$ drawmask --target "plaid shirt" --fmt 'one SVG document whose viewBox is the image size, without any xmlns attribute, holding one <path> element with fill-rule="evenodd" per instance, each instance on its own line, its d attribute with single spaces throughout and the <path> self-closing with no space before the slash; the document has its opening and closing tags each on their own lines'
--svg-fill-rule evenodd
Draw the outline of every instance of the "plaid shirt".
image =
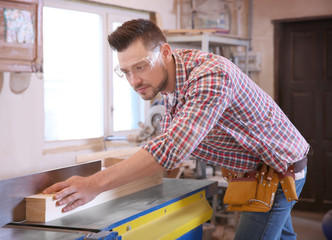
<svg viewBox="0 0 332 240">
<path fill-rule="evenodd" d="M 234 171 L 245 172 L 256 169 L 262 161 L 272 167 L 279 172 L 285 172 L 289 165 L 303 158 L 309 150 L 309 145 L 274 101 L 234 64 L 223 57 L 209 53 L 205 53 L 198 50 L 177 49 L 173 51 L 176 67 L 176 87 L 173 100 L 168 97 L 169 93 L 163 93 L 165 102 L 166 112 L 161 122 L 162 130 L 161 134 L 143 146 L 165 169 L 171 170 L 190 155 L 211 164 L 221 166 Z"/>
</svg>

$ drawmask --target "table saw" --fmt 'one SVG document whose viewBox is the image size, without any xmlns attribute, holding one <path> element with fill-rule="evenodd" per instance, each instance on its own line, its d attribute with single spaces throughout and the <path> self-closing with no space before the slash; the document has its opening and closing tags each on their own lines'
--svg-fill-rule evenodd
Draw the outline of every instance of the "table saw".
<svg viewBox="0 0 332 240">
<path fill-rule="evenodd" d="M 217 193 L 217 182 L 205 180 L 164 179 L 163 183 L 138 192 L 127 195 L 87 209 L 44 223 L 29 222 L 25 220 L 25 209 L 24 197 L 39 192 L 55 182 L 61 181 L 72 175 L 88 176 L 99 170 L 102 164 L 98 161 L 40 173 L 0 181 L 0 189 L 1 193 L 0 202 L 0 239 L 9 239 L 14 240 L 23 239 L 28 240 L 45 239 L 49 240 L 58 239 L 101 239 L 120 240 L 133 239 L 137 240 L 160 239 L 187 239 L 194 240 L 202 239 L 202 225 L 212 217 L 212 209 L 207 199 Z"/>
</svg>

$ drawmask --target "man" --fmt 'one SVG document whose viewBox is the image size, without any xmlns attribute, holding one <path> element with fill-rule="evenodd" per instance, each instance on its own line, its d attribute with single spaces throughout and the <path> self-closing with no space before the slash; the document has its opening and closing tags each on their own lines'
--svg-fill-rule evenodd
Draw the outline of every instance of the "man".
<svg viewBox="0 0 332 240">
<path fill-rule="evenodd" d="M 263 163 L 279 173 L 285 173 L 290 165 L 305 161 L 309 145 L 273 100 L 231 62 L 220 56 L 195 50 L 172 50 L 160 29 L 151 21 L 140 19 L 126 22 L 108 37 L 109 45 L 118 52 L 119 64 L 114 70 L 121 77 L 125 77 L 133 88 L 144 100 L 152 100 L 159 92 L 164 96 L 166 112 L 162 120 L 162 133 L 146 144 L 134 156 L 89 177 L 81 177 L 75 176 L 49 187 L 44 193 L 56 192 L 57 205 L 66 205 L 62 211 L 68 211 L 88 202 L 100 193 L 146 176 L 165 170 L 170 170 L 174 168 L 189 155 L 237 173 L 249 172 L 259 168 Z M 242 212 L 235 239 L 296 239 L 291 223 L 290 212 L 294 202 L 287 201 L 280 185 L 272 209 L 268 213 Z M 296 187 L 298 196 L 305 183 L 306 163 L 296 172 Z"/>
</svg>

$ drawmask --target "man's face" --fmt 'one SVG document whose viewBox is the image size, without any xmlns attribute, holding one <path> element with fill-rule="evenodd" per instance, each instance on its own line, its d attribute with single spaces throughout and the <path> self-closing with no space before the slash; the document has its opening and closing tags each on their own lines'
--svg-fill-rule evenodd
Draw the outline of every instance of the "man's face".
<svg viewBox="0 0 332 240">
<path fill-rule="evenodd" d="M 168 73 L 166 68 L 163 62 L 160 50 L 161 46 L 155 46 L 150 49 L 146 49 L 140 40 L 133 43 L 126 49 L 118 53 L 119 65 L 116 70 L 118 72 L 123 73 L 125 77 L 136 92 L 145 100 L 150 100 L 154 98 L 158 93 L 166 88 L 168 84 Z"/>
</svg>

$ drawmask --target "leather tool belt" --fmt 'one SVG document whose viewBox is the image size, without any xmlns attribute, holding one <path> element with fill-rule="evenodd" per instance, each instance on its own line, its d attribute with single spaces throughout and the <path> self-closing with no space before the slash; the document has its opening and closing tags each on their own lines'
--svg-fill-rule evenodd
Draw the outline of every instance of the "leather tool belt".
<svg viewBox="0 0 332 240">
<path fill-rule="evenodd" d="M 232 178 L 230 179 L 229 184 L 224 197 L 224 203 L 229 205 L 226 210 L 231 211 L 241 211 L 262 212 L 266 212 L 270 210 L 273 204 L 278 184 L 280 183 L 287 200 L 288 201 L 298 201 L 295 184 L 295 173 L 304 169 L 307 164 L 307 156 L 301 160 L 295 163 L 288 168 L 285 174 L 278 173 L 274 172 L 272 180 L 268 181 L 265 174 L 263 176 L 259 170 L 252 172 L 246 173 L 244 177 Z"/>
</svg>

